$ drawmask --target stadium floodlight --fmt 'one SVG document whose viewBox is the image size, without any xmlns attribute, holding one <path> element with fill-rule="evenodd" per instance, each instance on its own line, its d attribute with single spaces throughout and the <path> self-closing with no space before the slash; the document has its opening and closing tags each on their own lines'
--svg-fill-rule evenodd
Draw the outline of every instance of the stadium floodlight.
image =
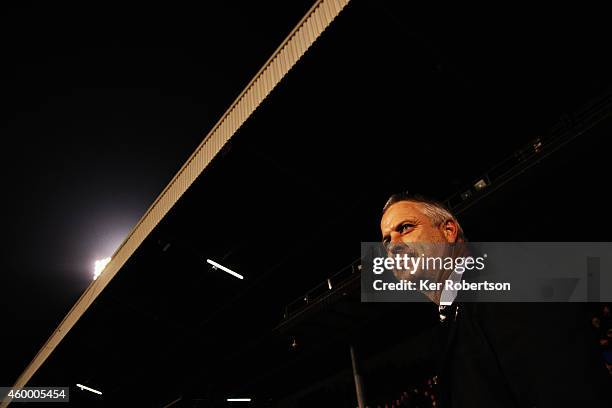
<svg viewBox="0 0 612 408">
<path fill-rule="evenodd" d="M 77 383 L 76 386 L 82 390 L 87 391 L 100 395 L 102 395 L 102 392 L 86 386 Z"/>
<path fill-rule="evenodd" d="M 251 398 L 227 398 L 226 402 L 251 402 Z"/>
<path fill-rule="evenodd" d="M 243 279 L 245 278 L 241 275 L 209 259 L 206 259 L 206 262 L 212 265 L 214 270 L 215 269 L 220 269 L 231 275 L 236 277 L 239 279 Z"/>
<path fill-rule="evenodd" d="M 94 269 L 93 280 L 96 280 L 110 261 L 111 259 L 112 258 L 108 257 L 100 260 L 96 260 L 94 264 Z"/>
</svg>

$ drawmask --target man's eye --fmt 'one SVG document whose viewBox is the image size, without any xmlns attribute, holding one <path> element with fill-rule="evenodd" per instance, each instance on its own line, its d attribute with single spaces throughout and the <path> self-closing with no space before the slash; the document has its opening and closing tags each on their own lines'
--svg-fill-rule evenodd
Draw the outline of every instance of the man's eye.
<svg viewBox="0 0 612 408">
<path fill-rule="evenodd" d="M 404 233 L 412 229 L 414 226 L 415 225 L 411 224 L 405 223 L 407 224 L 402 224 L 399 228 L 398 232 L 403 233 Z"/>
</svg>

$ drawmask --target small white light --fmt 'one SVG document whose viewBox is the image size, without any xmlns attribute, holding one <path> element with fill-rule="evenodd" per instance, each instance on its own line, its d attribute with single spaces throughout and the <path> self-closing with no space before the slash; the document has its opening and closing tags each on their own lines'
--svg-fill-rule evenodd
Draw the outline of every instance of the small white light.
<svg viewBox="0 0 612 408">
<path fill-rule="evenodd" d="M 96 260 L 94 264 L 94 269 L 93 280 L 96 280 L 110 261 L 111 259 L 112 258 L 108 257 L 100 260 Z"/>
<path fill-rule="evenodd" d="M 328 277 L 327 281 L 329 290 L 333 289 L 332 288 L 332 284 L 330 279 Z"/>
<path fill-rule="evenodd" d="M 479 179 L 474 185 L 474 188 L 478 191 L 482 190 L 483 189 L 488 186 L 487 182 L 483 179 Z"/>
<path fill-rule="evenodd" d="M 227 402 L 251 402 L 251 398 L 227 398 Z"/>
<path fill-rule="evenodd" d="M 540 139 L 539 138 L 535 140 L 533 144 L 534 151 L 535 153 L 539 153 L 540 152 L 542 147 L 542 143 Z"/>
<path fill-rule="evenodd" d="M 100 395 L 102 395 L 102 392 L 86 386 L 77 383 L 76 386 L 80 388 L 82 390 L 90 391 L 91 392 Z"/>
<path fill-rule="evenodd" d="M 215 268 L 221 269 L 222 270 L 233 276 L 237 277 L 239 279 L 243 279 L 245 278 L 241 275 L 209 259 L 206 259 L 207 263 L 211 264 Z"/>
</svg>

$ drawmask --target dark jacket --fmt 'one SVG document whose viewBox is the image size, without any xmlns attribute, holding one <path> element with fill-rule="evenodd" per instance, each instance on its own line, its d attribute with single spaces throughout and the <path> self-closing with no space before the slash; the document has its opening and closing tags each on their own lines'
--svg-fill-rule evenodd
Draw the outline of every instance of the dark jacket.
<svg viewBox="0 0 612 408">
<path fill-rule="evenodd" d="M 440 387 L 440 407 L 464 408 L 547 407 L 611 407 L 612 382 L 605 368 L 590 321 L 585 304 L 569 303 L 457 303 L 453 307 L 446 322 L 447 337 L 440 355 L 439 367 Z"/>
</svg>

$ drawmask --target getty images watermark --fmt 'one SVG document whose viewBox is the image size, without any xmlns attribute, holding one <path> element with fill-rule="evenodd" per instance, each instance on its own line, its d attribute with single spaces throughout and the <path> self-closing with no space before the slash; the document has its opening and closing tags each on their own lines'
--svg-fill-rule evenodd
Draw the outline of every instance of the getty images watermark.
<svg viewBox="0 0 612 408">
<path fill-rule="evenodd" d="M 470 302 L 596 302 L 612 300 L 612 243 L 532 243 L 500 242 L 448 244 L 429 244 L 419 243 L 384 246 L 380 243 L 364 242 L 361 249 L 362 264 L 361 285 L 363 302 L 408 302 L 429 301 L 422 293 L 437 291 L 450 298 Z"/>
<path fill-rule="evenodd" d="M 454 291 L 463 290 L 511 290 L 511 282 L 469 282 L 459 279 L 465 271 L 481 271 L 485 269 L 486 254 L 480 257 L 462 256 L 454 257 L 426 256 L 422 254 L 416 257 L 405 254 L 401 255 L 397 254 L 393 256 L 373 258 L 373 273 L 379 275 L 386 271 L 407 271 L 409 275 L 415 275 L 417 271 L 423 269 L 425 277 L 429 275 L 430 279 L 420 278 L 411 280 L 405 279 L 400 279 L 396 282 L 385 282 L 381 279 L 374 280 L 373 285 L 374 290 L 412 290 L 425 291 L 448 290 Z M 435 275 L 437 271 L 441 271 L 440 275 L 441 281 L 434 281 L 431 277 Z"/>
</svg>

